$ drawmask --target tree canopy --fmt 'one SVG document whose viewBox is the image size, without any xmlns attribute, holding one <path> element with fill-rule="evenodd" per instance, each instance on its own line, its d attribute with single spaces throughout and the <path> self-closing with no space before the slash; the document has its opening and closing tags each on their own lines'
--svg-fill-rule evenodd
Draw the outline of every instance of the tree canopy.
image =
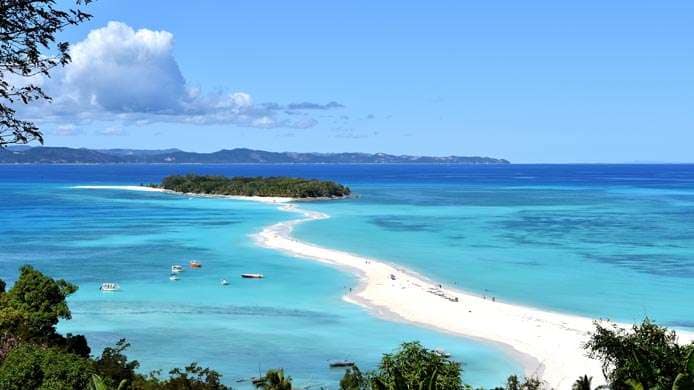
<svg viewBox="0 0 694 390">
<path fill-rule="evenodd" d="M 395 353 L 384 354 L 377 369 L 363 376 L 357 367 L 348 369 L 340 382 L 340 389 L 345 390 L 461 390 L 468 388 L 463 384 L 461 377 L 462 368 L 460 363 L 451 360 L 439 352 L 425 348 L 418 342 L 404 342 Z"/>
<path fill-rule="evenodd" d="M 48 348 L 27 343 L 19 346 L 10 351 L 0 366 L 0 388 L 7 390 L 24 390 L 28 389 L 47 390 L 62 390 L 85 389 L 90 381 L 92 375 L 95 371 L 90 361 L 86 358 L 62 351 L 56 348 Z"/>
<path fill-rule="evenodd" d="M 160 185 L 154 186 L 177 192 L 188 193 L 220 195 L 304 198 L 339 197 L 348 196 L 351 192 L 349 188 L 332 181 L 286 177 L 237 177 L 211 176 L 188 174 L 190 175 L 175 175 L 164 178 Z"/>
<path fill-rule="evenodd" d="M 64 341 L 62 337 L 57 334 L 55 327 L 60 319 L 71 319 L 71 313 L 65 298 L 77 290 L 76 286 L 63 280 L 55 280 L 42 274 L 42 273 L 30 266 L 22 266 L 20 270 L 20 276 L 11 289 L 0 296 L 0 337 L 14 337 L 22 341 L 28 341 L 46 344 L 53 344 Z"/>
<path fill-rule="evenodd" d="M 633 389 L 631 383 L 638 383 L 645 389 L 672 389 L 677 375 L 688 372 L 688 356 L 694 348 L 694 344 L 680 345 L 675 332 L 657 325 L 648 318 L 640 324 L 633 326 L 630 332 L 613 324 L 604 324 L 596 322 L 595 331 L 586 345 L 589 356 L 602 361 L 603 372 L 614 390 Z"/>
<path fill-rule="evenodd" d="M 33 101 L 51 99 L 32 77 L 39 75 L 48 77 L 53 67 L 66 65 L 71 60 L 68 51 L 70 45 L 66 42 L 56 42 L 56 34 L 68 26 L 76 25 L 92 17 L 80 10 L 80 6 L 87 4 L 92 0 L 75 0 L 75 9 L 62 10 L 56 7 L 56 0 L 3 0 L 0 4 L 0 148 L 13 143 L 24 144 L 34 140 L 43 143 L 43 135 L 35 123 L 17 118 L 14 105 L 18 103 L 27 104 Z"/>
</svg>

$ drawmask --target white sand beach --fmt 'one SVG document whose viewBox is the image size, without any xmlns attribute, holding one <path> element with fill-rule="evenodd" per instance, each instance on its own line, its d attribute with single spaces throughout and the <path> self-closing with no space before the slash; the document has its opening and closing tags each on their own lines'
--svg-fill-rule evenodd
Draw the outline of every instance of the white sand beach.
<svg viewBox="0 0 694 390">
<path fill-rule="evenodd" d="M 302 210 L 292 204 L 280 206 L 282 210 L 303 213 L 304 218 L 283 222 L 267 227 L 254 237 L 260 246 L 278 250 L 299 257 L 311 259 L 356 272 L 360 278 L 360 286 L 344 297 L 345 300 L 368 308 L 381 316 L 398 318 L 410 322 L 464 336 L 499 343 L 519 354 L 527 375 L 537 375 L 555 389 L 569 389 L 578 376 L 585 374 L 592 376 L 594 386 L 605 383 L 599 362 L 587 358 L 581 345 L 586 341 L 593 326 L 593 320 L 589 318 L 542 310 L 504 302 L 442 286 L 402 267 L 344 252 L 321 247 L 296 240 L 290 236 L 294 225 L 307 221 L 328 218 L 326 214 Z M 678 332 L 681 340 L 693 340 L 692 335 Z"/>
<path fill-rule="evenodd" d="M 301 218 L 275 224 L 265 228 L 253 236 L 258 245 L 298 257 L 317 261 L 354 272 L 359 276 L 359 286 L 343 297 L 347 301 L 365 307 L 382 317 L 401 320 L 463 336 L 492 342 L 501 345 L 522 362 L 526 375 L 538 375 L 554 389 L 569 389 L 578 376 L 586 374 L 593 377 L 593 384 L 597 386 L 605 383 L 599 362 L 586 357 L 582 345 L 588 338 L 594 326 L 591 318 L 555 312 L 505 302 L 441 285 L 401 266 L 341 251 L 321 247 L 294 239 L 291 234 L 295 225 L 309 221 L 330 218 L 326 214 L 302 209 L 290 202 L 295 199 L 278 197 L 202 196 L 269 203 L 281 203 L 280 210 L 302 214 Z M 201 196 L 194 194 L 182 194 L 162 189 L 139 186 L 75 186 L 79 189 L 103 189 L 160 192 L 191 196 Z M 694 341 L 694 333 L 678 332 L 681 342 Z"/>
<path fill-rule="evenodd" d="M 161 188 L 157 188 L 144 186 L 128 185 L 81 185 L 70 187 L 76 189 L 105 190 L 117 190 L 166 193 L 184 196 L 194 197 L 227 199 L 258 202 L 274 204 L 285 203 L 295 200 L 294 198 L 284 197 L 271 197 L 249 196 L 216 195 L 212 195 L 191 193 L 185 193 L 177 192 Z"/>
</svg>

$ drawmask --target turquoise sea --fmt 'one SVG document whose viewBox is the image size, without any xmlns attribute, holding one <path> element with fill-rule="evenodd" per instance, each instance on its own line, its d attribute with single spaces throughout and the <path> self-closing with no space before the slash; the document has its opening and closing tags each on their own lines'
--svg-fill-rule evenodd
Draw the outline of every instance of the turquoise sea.
<svg viewBox="0 0 694 390">
<path fill-rule="evenodd" d="M 81 286 L 70 300 L 74 319 L 60 323 L 61 331 L 86 334 L 94 353 L 124 337 L 131 342 L 130 356 L 141 361 L 143 371 L 181 366 L 193 360 L 220 370 L 229 384 L 244 388 L 248 383 L 236 381 L 273 367 L 284 367 L 300 385 L 334 386 L 343 372 L 327 369 L 329 359 L 353 359 L 363 368 L 373 368 L 381 354 L 408 340 L 421 340 L 426 346 L 443 348 L 465 363 L 464 380 L 472 385 L 499 385 L 508 374 L 522 371 L 518 363 L 501 347 L 375 317 L 365 309 L 341 301 L 344 290 L 357 283 L 351 274 L 254 246 L 248 236 L 269 224 L 296 217 L 267 204 L 125 191 L 74 189 L 76 185 L 135 184 L 157 182 L 166 174 L 191 172 L 232 175 L 287 175 L 333 179 L 349 185 L 357 195 L 354 199 L 303 204 L 304 208 L 323 211 L 332 218 L 300 225 L 294 234 L 300 239 L 405 265 L 443 283 L 510 302 L 623 321 L 638 321 L 646 315 L 665 325 L 694 331 L 694 165 L 511 165 L 487 166 L 431 165 L 8 165 L 0 168 L 0 277 L 12 283 L 20 264 L 32 264 L 51 276 L 64 278 Z M 169 266 L 195 258 L 205 263 L 201 270 L 185 270 L 179 282 L 168 281 Z M 104 281 L 120 282 L 122 292 L 103 294 L 97 288 Z M 238 274 L 257 271 L 266 275 L 264 280 L 241 280 Z M 222 277 L 230 280 L 230 286 L 220 286 Z"/>
</svg>

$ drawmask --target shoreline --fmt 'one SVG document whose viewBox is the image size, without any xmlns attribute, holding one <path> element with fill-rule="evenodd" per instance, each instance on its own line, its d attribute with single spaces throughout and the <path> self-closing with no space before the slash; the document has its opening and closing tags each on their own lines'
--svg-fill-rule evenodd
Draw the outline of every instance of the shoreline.
<svg viewBox="0 0 694 390">
<path fill-rule="evenodd" d="M 400 265 L 347 252 L 325 248 L 293 238 L 291 234 L 296 224 L 328 218 L 328 214 L 299 208 L 292 198 L 286 198 L 185 194 L 163 189 L 140 186 L 93 186 L 73 186 L 78 189 L 104 189 L 158 192 L 201 197 L 251 201 L 278 205 L 279 210 L 301 214 L 300 218 L 277 223 L 266 227 L 252 236 L 257 245 L 296 257 L 317 261 L 357 275 L 358 285 L 342 298 L 347 302 L 364 307 L 376 316 L 389 320 L 400 321 L 500 346 L 524 368 L 525 374 L 537 376 L 555 389 L 569 388 L 578 377 L 585 374 L 592 377 L 595 385 L 605 384 L 600 363 L 585 356 L 582 346 L 594 328 L 592 318 L 489 299 L 477 294 L 443 286 L 437 282 Z M 694 340 L 694 332 L 677 331 L 680 343 Z M 629 324 L 618 323 L 623 327 L 630 327 Z"/>
<path fill-rule="evenodd" d="M 283 197 L 270 197 L 252 196 L 230 195 L 201 194 L 195 193 L 185 193 L 161 188 L 133 185 L 81 185 L 69 187 L 75 189 L 108 190 L 122 190 L 131 191 L 150 192 L 165 193 L 174 195 L 205 198 L 226 199 L 248 201 L 273 204 L 279 204 L 302 200 L 297 198 Z"/>
<path fill-rule="evenodd" d="M 299 209 L 295 204 L 285 204 L 278 208 L 284 211 L 302 214 L 302 218 L 281 222 L 267 227 L 253 236 L 258 245 L 300 258 L 315 260 L 357 274 L 358 285 L 342 298 L 347 302 L 361 306 L 378 316 L 386 319 L 406 322 L 460 336 L 500 345 L 523 366 L 526 375 L 538 376 L 555 390 L 569 388 L 578 377 L 585 374 L 592 378 L 595 385 L 606 384 L 600 362 L 587 357 L 582 346 L 594 328 L 594 319 L 577 315 L 556 312 L 515 304 L 508 303 L 452 288 L 446 287 L 402 266 L 342 251 L 325 248 L 295 239 L 291 235 L 294 226 L 305 222 L 329 218 L 327 214 Z M 679 342 L 690 341 L 694 338 L 691 333 L 679 331 Z M 619 323 L 623 328 L 630 325 Z"/>
</svg>

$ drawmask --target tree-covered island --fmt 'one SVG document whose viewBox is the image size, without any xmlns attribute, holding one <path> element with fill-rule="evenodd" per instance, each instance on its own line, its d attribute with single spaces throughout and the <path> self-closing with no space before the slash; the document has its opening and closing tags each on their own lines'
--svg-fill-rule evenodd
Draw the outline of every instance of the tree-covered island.
<svg viewBox="0 0 694 390">
<path fill-rule="evenodd" d="M 177 192 L 198 194 L 217 195 L 304 198 L 336 198 L 349 196 L 351 192 L 349 188 L 333 181 L 287 177 L 233 177 L 187 174 L 189 175 L 174 175 L 164 178 L 160 184 L 154 184 L 150 186 Z"/>
</svg>

